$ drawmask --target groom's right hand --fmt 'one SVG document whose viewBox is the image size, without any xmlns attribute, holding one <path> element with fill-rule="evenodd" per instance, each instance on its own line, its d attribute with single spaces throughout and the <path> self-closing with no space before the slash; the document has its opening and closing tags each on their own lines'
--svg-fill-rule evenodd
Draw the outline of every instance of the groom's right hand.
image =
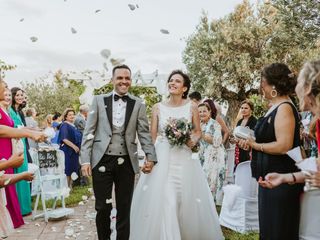
<svg viewBox="0 0 320 240">
<path fill-rule="evenodd" d="M 89 164 L 85 164 L 81 166 L 82 175 L 86 177 L 88 177 L 92 175 L 91 165 Z"/>
</svg>

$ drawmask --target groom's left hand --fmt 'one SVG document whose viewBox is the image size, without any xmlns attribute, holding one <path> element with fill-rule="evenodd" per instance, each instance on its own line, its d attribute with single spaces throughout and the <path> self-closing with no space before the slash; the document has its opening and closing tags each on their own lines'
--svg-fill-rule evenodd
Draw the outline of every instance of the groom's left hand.
<svg viewBox="0 0 320 240">
<path fill-rule="evenodd" d="M 147 160 L 144 164 L 141 170 L 143 173 L 147 174 L 151 172 L 154 165 L 154 162 L 153 161 L 149 161 Z"/>
</svg>

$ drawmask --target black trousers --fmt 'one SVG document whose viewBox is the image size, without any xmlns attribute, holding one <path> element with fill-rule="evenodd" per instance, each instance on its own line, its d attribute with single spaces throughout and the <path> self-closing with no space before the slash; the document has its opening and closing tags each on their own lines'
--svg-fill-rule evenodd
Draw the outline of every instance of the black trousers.
<svg viewBox="0 0 320 240">
<path fill-rule="evenodd" d="M 134 179 L 135 175 L 131 163 L 129 156 L 118 156 L 104 155 L 97 166 L 94 167 L 92 171 L 93 181 L 93 188 L 96 200 L 95 207 L 97 212 L 96 221 L 97 231 L 99 240 L 106 240 L 110 239 L 111 232 L 110 225 L 110 215 L 112 208 L 112 192 L 113 182 L 115 185 L 115 192 L 117 212 L 116 222 L 117 240 L 128 240 L 130 232 L 130 210 L 134 186 Z M 123 160 L 119 159 L 119 158 L 125 159 Z"/>
</svg>

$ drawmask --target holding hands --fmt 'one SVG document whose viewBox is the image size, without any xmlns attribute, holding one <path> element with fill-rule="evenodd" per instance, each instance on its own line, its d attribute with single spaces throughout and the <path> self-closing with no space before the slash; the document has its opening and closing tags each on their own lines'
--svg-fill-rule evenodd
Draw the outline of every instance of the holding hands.
<svg viewBox="0 0 320 240">
<path fill-rule="evenodd" d="M 151 173 L 152 169 L 153 169 L 154 163 L 153 161 L 146 160 L 141 170 L 143 173 L 147 174 Z"/>
</svg>

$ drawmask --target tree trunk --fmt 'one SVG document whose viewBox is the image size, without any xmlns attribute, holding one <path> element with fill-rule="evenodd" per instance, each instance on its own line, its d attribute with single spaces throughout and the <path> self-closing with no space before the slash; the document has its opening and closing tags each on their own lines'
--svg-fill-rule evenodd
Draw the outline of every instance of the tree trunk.
<svg viewBox="0 0 320 240">
<path fill-rule="evenodd" d="M 238 119 L 236 119 L 239 112 L 240 106 L 239 108 L 240 102 L 237 100 L 229 100 L 228 103 L 228 108 L 227 112 L 226 117 L 228 124 L 229 129 L 232 130 L 233 130 L 236 124 L 237 120 Z"/>
</svg>

